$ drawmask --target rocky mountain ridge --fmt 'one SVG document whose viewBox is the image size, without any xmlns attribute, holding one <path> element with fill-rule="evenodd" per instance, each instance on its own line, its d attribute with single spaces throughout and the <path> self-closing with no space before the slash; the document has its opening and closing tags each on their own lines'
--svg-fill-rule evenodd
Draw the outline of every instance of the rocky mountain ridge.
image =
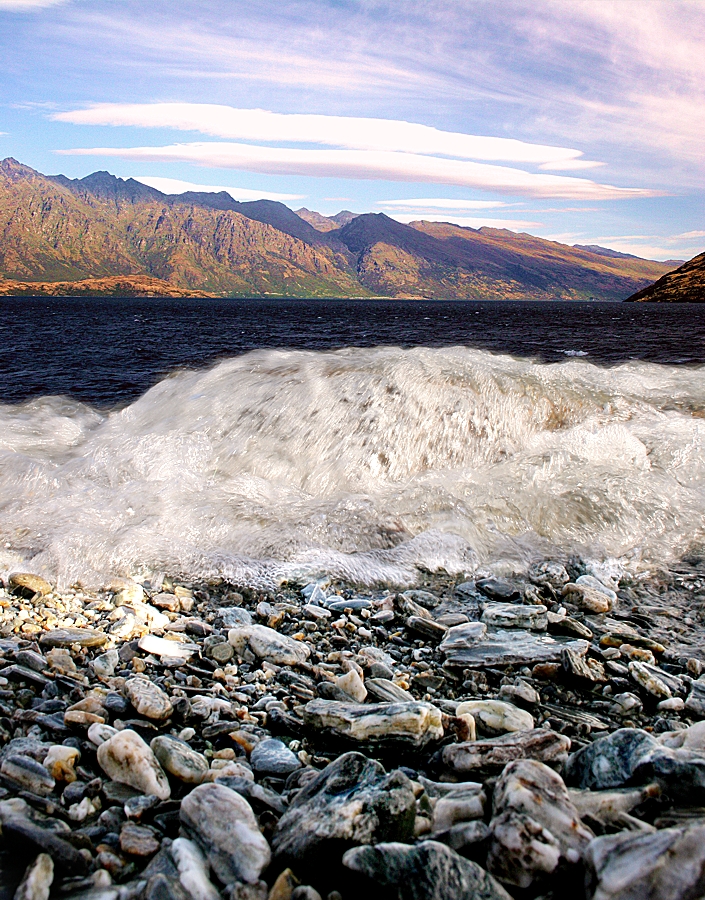
<svg viewBox="0 0 705 900">
<path fill-rule="evenodd" d="M 39 283 L 76 282 L 122 276 L 143 276 L 166 282 L 176 289 L 226 296 L 343 297 L 381 297 L 449 299 L 620 300 L 644 288 L 669 271 L 668 264 L 635 258 L 607 256 L 522 234 L 487 228 L 478 230 L 441 223 L 418 222 L 406 226 L 381 213 L 356 215 L 346 210 L 331 218 L 304 209 L 294 212 L 282 203 L 266 200 L 240 203 L 225 192 L 167 195 L 132 179 L 124 180 L 102 171 L 80 179 L 43 175 L 11 158 L 0 162 L 0 278 L 8 294 L 8 282 Z"/>
<path fill-rule="evenodd" d="M 666 274 L 652 285 L 636 293 L 628 299 L 635 302 L 705 302 L 705 252 L 692 259 L 673 271 Z"/>
</svg>

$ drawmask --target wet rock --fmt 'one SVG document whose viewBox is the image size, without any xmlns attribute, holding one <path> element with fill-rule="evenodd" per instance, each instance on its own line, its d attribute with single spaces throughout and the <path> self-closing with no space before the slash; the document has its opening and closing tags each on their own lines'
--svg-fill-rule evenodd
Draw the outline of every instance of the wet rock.
<svg viewBox="0 0 705 900">
<path fill-rule="evenodd" d="M 534 707 L 540 703 L 540 695 L 529 683 L 518 677 L 513 684 L 508 684 L 502 685 L 499 692 L 498 699 L 515 705 Z"/>
<path fill-rule="evenodd" d="M 592 900 L 636 900 L 643 897 L 652 900 L 684 900 L 701 896 L 705 877 L 705 825 L 699 824 L 687 829 L 668 828 L 652 833 L 625 833 L 601 836 L 593 840 L 586 851 L 585 858 L 589 881 L 589 895 Z"/>
<path fill-rule="evenodd" d="M 446 626 L 427 617 L 413 616 L 409 616 L 405 622 L 406 629 L 426 641 L 439 642 L 444 638 L 448 630 Z"/>
<path fill-rule="evenodd" d="M 400 742 L 421 748 L 431 741 L 439 740 L 444 736 L 440 711 L 430 704 L 417 701 L 402 703 L 356 704 L 325 700 L 314 700 L 306 704 L 303 715 L 305 725 L 318 731 L 324 731 L 353 741 L 374 744 Z"/>
<path fill-rule="evenodd" d="M 570 602 L 587 612 L 598 614 L 609 612 L 613 606 L 611 599 L 602 592 L 595 589 L 584 584 L 568 583 L 562 588 L 562 595 Z"/>
<path fill-rule="evenodd" d="M 657 741 L 644 730 L 632 728 L 623 728 L 590 744 L 574 753 L 568 760 L 565 770 L 565 777 L 568 784 L 584 789 L 599 790 L 623 786 L 633 777 L 636 770 L 649 753 L 659 747 Z"/>
<path fill-rule="evenodd" d="M 491 600 L 508 602 L 520 599 L 520 593 L 516 587 L 508 582 L 497 579 L 487 578 L 489 579 L 480 579 L 475 582 L 475 587 L 485 596 Z"/>
<path fill-rule="evenodd" d="M 305 859 L 322 846 L 335 842 L 342 844 L 364 844 L 393 839 L 406 840 L 413 835 L 415 812 L 415 800 L 411 782 L 400 770 L 387 774 L 381 764 L 354 751 L 343 755 L 330 764 L 294 798 L 289 809 L 279 822 L 272 843 L 275 854 L 294 860 Z"/>
<path fill-rule="evenodd" d="M 178 871 L 179 882 L 192 900 L 220 900 L 220 894 L 210 880 L 208 873 L 208 865 L 204 856 L 197 844 L 183 837 L 179 837 L 173 841 L 170 850 Z"/>
<path fill-rule="evenodd" d="M 511 900 L 510 896 L 498 882 L 477 864 L 465 859 L 443 844 L 433 841 L 425 841 L 413 846 L 401 843 L 381 843 L 371 847 L 357 847 L 346 852 L 343 858 L 344 865 L 356 872 L 360 872 L 378 884 L 397 888 L 399 900 L 506 900 Z"/>
<path fill-rule="evenodd" d="M 99 746 L 97 750 L 98 763 L 106 774 L 113 780 L 132 787 L 145 794 L 152 794 L 163 800 L 170 798 L 171 790 L 167 779 L 153 752 L 137 733 L 128 729 L 119 732 Z"/>
<path fill-rule="evenodd" d="M 11 591 L 21 595 L 30 599 L 36 594 L 42 596 L 52 593 L 52 586 L 43 577 L 30 573 L 14 573 L 9 576 L 8 583 Z"/>
<path fill-rule="evenodd" d="M 187 742 L 169 735 L 161 735 L 154 738 L 150 743 L 150 747 L 160 765 L 165 771 L 184 783 L 198 785 L 203 781 L 209 770 L 208 760 L 201 754 L 191 748 Z"/>
<path fill-rule="evenodd" d="M 579 656 L 585 656 L 589 645 L 587 641 L 573 640 L 536 633 L 499 629 L 483 634 L 476 628 L 471 630 L 470 626 L 478 626 L 487 627 L 482 623 L 470 623 L 450 628 L 446 638 L 439 648 L 445 656 L 445 667 L 473 667 L 521 665 L 560 661 L 563 649 L 569 649 Z"/>
<path fill-rule="evenodd" d="M 237 607 L 225 607 L 217 610 L 217 618 L 221 619 L 224 628 L 232 628 L 241 625 L 251 625 L 253 622 L 251 613 L 248 610 Z"/>
<path fill-rule="evenodd" d="M 565 568 L 562 564 L 551 561 L 543 561 L 532 566 L 529 571 L 529 577 L 534 584 L 543 585 L 549 585 L 555 590 L 560 592 L 565 584 L 569 582 L 570 578 Z"/>
<path fill-rule="evenodd" d="M 687 698 L 685 705 L 686 709 L 695 716 L 701 717 L 705 717 L 705 678 L 702 677 L 692 683 L 691 691 Z"/>
<path fill-rule="evenodd" d="M 531 605 L 527 606 L 512 604 L 495 603 L 486 607 L 482 615 L 481 621 L 489 627 L 513 629 L 523 629 L 537 631 L 545 631 L 547 627 L 547 607 L 540 605 Z"/>
<path fill-rule="evenodd" d="M 660 700 L 667 699 L 672 696 L 670 689 L 663 679 L 650 670 L 644 663 L 636 661 L 629 662 L 629 673 L 633 680 L 643 688 L 647 692 Z"/>
<path fill-rule="evenodd" d="M 50 855 L 42 852 L 27 869 L 23 879 L 14 895 L 14 900 L 48 900 L 54 878 L 54 864 Z"/>
<path fill-rule="evenodd" d="M 414 701 L 413 695 L 397 685 L 389 679 L 385 678 L 369 678 L 365 683 L 368 694 L 376 700 L 382 702 L 401 702 Z"/>
<path fill-rule="evenodd" d="M 4 776 L 14 782 L 22 788 L 40 796 L 47 796 L 53 792 L 55 785 L 55 780 L 43 765 L 30 757 L 12 753 L 4 758 L 0 770 Z"/>
<path fill-rule="evenodd" d="M 492 774 L 500 773 L 508 763 L 518 759 L 535 759 L 554 767 L 560 767 L 566 762 L 571 743 L 568 737 L 543 728 L 510 734 L 496 738 L 446 745 L 442 751 L 442 760 L 444 765 L 459 775 L 471 775 L 476 776 L 481 773 Z"/>
<path fill-rule="evenodd" d="M 220 784 L 204 784 L 195 789 L 182 800 L 180 812 L 181 822 L 187 833 L 203 851 L 217 877 L 225 884 L 240 881 L 250 884 L 256 883 L 269 863 L 271 855 L 268 843 L 259 830 L 258 822 L 246 800 L 234 791 Z"/>
<path fill-rule="evenodd" d="M 145 677 L 137 676 L 126 681 L 124 688 L 125 694 L 132 704 L 138 714 L 154 720 L 163 720 L 169 717 L 173 711 L 173 707 L 166 693 L 157 685 Z"/>
<path fill-rule="evenodd" d="M 529 731 L 534 728 L 534 719 L 529 713 L 514 706 L 510 703 L 498 700 L 474 700 L 460 703 L 456 709 L 456 716 L 468 714 L 474 718 L 479 732 L 492 736 L 514 732 Z"/>
<path fill-rule="evenodd" d="M 66 840 L 58 834 L 46 828 L 41 827 L 22 815 L 2 815 L 2 831 L 5 844 L 11 848 L 26 852 L 28 847 L 34 847 L 37 851 L 46 853 L 51 857 L 56 868 L 69 875 L 83 875 L 87 868 L 87 862 L 84 856 Z"/>
<path fill-rule="evenodd" d="M 260 774 L 286 776 L 300 768 L 302 764 L 298 758 L 282 741 L 274 739 L 260 741 L 251 753 L 250 762 L 254 771 Z"/>
<path fill-rule="evenodd" d="M 198 646 L 194 644 L 160 638 L 154 635 L 149 634 L 140 638 L 138 645 L 140 649 L 147 653 L 153 654 L 162 658 L 167 658 L 189 660 L 198 650 Z"/>
<path fill-rule="evenodd" d="M 231 630 L 228 635 L 228 640 L 238 654 L 242 654 L 246 647 L 257 657 L 277 665 L 292 666 L 305 662 L 310 654 L 310 648 L 304 643 L 291 638 L 265 626 L 256 625 L 238 627 Z"/>
<path fill-rule="evenodd" d="M 534 760 L 519 760 L 506 767 L 495 788 L 493 803 L 493 818 L 489 825 L 492 835 L 487 863 L 489 871 L 505 883 L 522 888 L 529 887 L 537 875 L 553 872 L 562 858 L 572 863 L 578 862 L 594 834 L 583 825 L 561 777 L 545 765 Z"/>
<path fill-rule="evenodd" d="M 108 637 L 104 632 L 88 628 L 57 628 L 43 634 L 40 638 L 39 642 L 42 647 L 57 648 L 65 648 L 77 643 L 80 647 L 87 648 L 100 647 L 108 641 Z"/>
<path fill-rule="evenodd" d="M 604 665 L 598 661 L 585 656 L 581 656 L 577 654 L 569 648 L 565 648 L 562 652 L 561 657 L 564 670 L 572 676 L 576 678 L 595 683 L 603 683 L 609 680 L 605 673 Z"/>
</svg>

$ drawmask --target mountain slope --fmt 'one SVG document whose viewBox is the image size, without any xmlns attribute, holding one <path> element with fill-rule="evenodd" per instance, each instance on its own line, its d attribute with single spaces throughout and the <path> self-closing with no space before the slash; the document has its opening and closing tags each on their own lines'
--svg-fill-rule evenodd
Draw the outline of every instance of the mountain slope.
<svg viewBox="0 0 705 900">
<path fill-rule="evenodd" d="M 68 187 L 57 178 L 49 179 L 11 159 L 0 162 L 0 272 L 5 278 L 23 281 L 68 281 L 116 275 L 151 275 L 181 287 L 231 295 L 344 296 L 364 294 L 344 256 L 325 246 L 315 246 L 235 211 L 212 209 L 165 197 L 158 192 L 137 196 L 139 182 L 115 184 L 109 178 L 85 179 Z"/>
<path fill-rule="evenodd" d="M 143 276 L 167 282 L 176 288 L 230 296 L 348 297 L 363 296 L 422 297 L 445 299 L 594 299 L 621 300 L 667 273 L 669 265 L 625 256 L 608 256 L 513 232 L 484 228 L 479 231 L 443 223 L 418 222 L 406 226 L 382 214 L 355 215 L 345 211 L 327 220 L 343 226 L 323 232 L 281 203 L 264 200 L 241 204 L 224 192 L 167 195 L 131 179 L 123 180 L 103 171 L 78 179 L 47 177 L 9 158 L 0 163 L 0 280 L 23 282 L 74 282 L 118 276 Z"/>
<path fill-rule="evenodd" d="M 653 284 L 629 297 L 628 301 L 641 302 L 705 302 L 705 252 L 687 262 L 679 268 L 665 275 Z"/>
<path fill-rule="evenodd" d="M 319 232 L 324 233 L 330 232 L 338 229 L 350 223 L 357 215 L 347 210 L 343 210 L 333 216 L 326 216 L 316 211 L 309 210 L 304 207 L 294 211 L 296 215 L 308 223 Z"/>
</svg>

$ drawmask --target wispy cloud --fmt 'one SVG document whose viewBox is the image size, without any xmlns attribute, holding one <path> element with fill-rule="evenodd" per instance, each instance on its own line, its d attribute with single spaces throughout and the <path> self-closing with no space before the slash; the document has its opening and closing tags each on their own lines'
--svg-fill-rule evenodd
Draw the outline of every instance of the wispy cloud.
<svg viewBox="0 0 705 900">
<path fill-rule="evenodd" d="M 388 209 L 404 209 L 411 208 L 422 211 L 426 210 L 445 209 L 452 210 L 485 209 L 503 207 L 509 205 L 502 201 L 469 200 L 433 198 L 419 198 L 417 199 L 385 200 L 376 201 L 376 205 Z"/>
<path fill-rule="evenodd" d="M 514 219 L 458 216 L 453 215 L 421 214 L 402 214 L 391 212 L 389 217 L 405 224 L 417 221 L 423 221 L 445 223 L 476 229 L 486 227 L 516 231 L 542 227 L 542 223 L 538 222 Z"/>
<path fill-rule="evenodd" d="M 440 155 L 466 159 L 539 164 L 546 168 L 584 168 L 601 164 L 580 160 L 582 150 L 534 144 L 513 139 L 491 137 L 444 131 L 421 124 L 401 120 L 323 115 L 282 114 L 260 109 L 244 109 L 208 104 L 172 103 L 151 104 L 97 104 L 86 109 L 63 112 L 51 116 L 54 120 L 84 125 L 155 127 L 194 131 L 221 138 L 250 141 L 308 143 L 363 150 L 399 151 L 409 153 Z"/>
<path fill-rule="evenodd" d="M 65 3 L 68 0 L 0 0 L 0 11 L 21 12 L 35 10 Z"/>
<path fill-rule="evenodd" d="M 217 186 L 194 183 L 166 177 L 140 176 L 134 176 L 135 180 L 162 192 L 168 194 L 181 194 L 187 192 L 196 192 L 215 193 L 226 192 L 236 201 L 248 201 L 262 199 L 266 199 L 284 202 L 285 201 L 304 199 L 306 195 L 298 194 L 276 193 L 250 189 L 238 188 L 230 186 Z"/>
<path fill-rule="evenodd" d="M 438 183 L 542 198 L 595 199 L 616 199 L 651 196 L 652 192 L 642 189 L 618 187 L 572 177 L 528 172 L 515 168 L 399 152 L 340 150 L 310 150 L 215 142 L 199 142 L 156 147 L 110 148 L 86 148 L 57 151 L 65 154 L 109 157 L 133 160 L 180 161 L 204 166 L 252 171 L 269 174 L 401 181 L 413 183 Z"/>
</svg>

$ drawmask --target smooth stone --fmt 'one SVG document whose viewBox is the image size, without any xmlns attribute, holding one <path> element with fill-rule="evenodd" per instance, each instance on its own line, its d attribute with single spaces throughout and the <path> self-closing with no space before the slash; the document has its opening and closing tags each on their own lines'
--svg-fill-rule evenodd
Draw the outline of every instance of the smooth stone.
<svg viewBox="0 0 705 900">
<path fill-rule="evenodd" d="M 519 678 L 512 684 L 506 684 L 501 686 L 498 696 L 500 700 L 510 703 L 516 706 L 518 704 L 534 707 L 539 705 L 541 699 L 539 694 L 532 685 L 520 678 Z"/>
<path fill-rule="evenodd" d="M 282 816 L 287 807 L 280 795 L 262 785 L 255 783 L 252 779 L 253 775 L 249 771 L 249 778 L 240 776 L 228 775 L 217 777 L 216 782 L 234 790 L 246 799 L 256 813 L 266 810 L 273 812 L 278 816 Z"/>
<path fill-rule="evenodd" d="M 335 685 L 357 703 L 363 703 L 367 696 L 367 690 L 359 674 L 353 668 L 351 670 L 335 679 Z"/>
<path fill-rule="evenodd" d="M 180 883 L 191 900 L 221 900 L 219 892 L 209 879 L 208 866 L 205 857 L 196 843 L 180 836 L 172 842 L 170 851 L 177 868 Z"/>
<path fill-rule="evenodd" d="M 602 583 L 602 582 L 592 575 L 585 574 L 578 577 L 575 583 L 578 585 L 583 585 L 596 591 L 604 594 L 611 602 L 613 606 L 617 603 L 618 599 L 617 593 Z"/>
<path fill-rule="evenodd" d="M 531 630 L 536 631 L 545 631 L 548 623 L 547 614 L 547 607 L 540 605 L 521 605 L 498 603 L 485 607 L 481 619 L 488 627 Z"/>
<path fill-rule="evenodd" d="M 372 602 L 363 598 L 351 598 L 349 599 L 332 599 L 326 602 L 326 607 L 333 612 L 343 612 L 347 609 L 358 611 L 366 609 L 370 609 L 374 606 Z"/>
<path fill-rule="evenodd" d="M 327 843 L 332 841 L 365 844 L 394 839 L 407 840 L 413 836 L 415 816 L 415 798 L 411 782 L 400 770 L 388 774 L 381 764 L 355 752 L 348 752 L 332 762 L 295 796 L 289 809 L 280 820 L 272 840 L 272 846 L 276 855 L 293 860 L 305 859 L 318 850 L 325 852 Z"/>
<path fill-rule="evenodd" d="M 310 648 L 304 643 L 291 638 L 265 626 L 256 625 L 238 627 L 230 630 L 228 636 L 229 642 L 240 656 L 247 646 L 257 657 L 277 665 L 293 666 L 306 662 L 310 654 Z"/>
<path fill-rule="evenodd" d="M 414 701 L 415 699 L 412 694 L 395 684 L 391 679 L 384 677 L 373 677 L 366 680 L 365 685 L 369 695 L 379 702 L 401 702 Z M 370 671 L 386 668 L 378 664 L 372 666 Z M 392 672 L 388 673 L 393 676 Z"/>
<path fill-rule="evenodd" d="M 639 697 L 630 692 L 624 692 L 613 696 L 614 704 L 610 711 L 613 714 L 621 717 L 632 716 L 641 712 L 643 708 L 643 704 Z"/>
<path fill-rule="evenodd" d="M 440 599 L 436 596 L 428 591 L 412 589 L 404 592 L 402 596 L 409 599 L 413 602 L 427 609 L 433 609 L 440 604 Z"/>
<path fill-rule="evenodd" d="M 430 704 L 418 701 L 399 703 L 357 704 L 326 700 L 314 700 L 307 703 L 303 712 L 304 725 L 320 731 L 330 731 L 335 735 L 359 742 L 381 743 L 402 742 L 420 748 L 432 741 L 440 740 L 444 735 L 440 710 Z"/>
<path fill-rule="evenodd" d="M 534 719 L 529 713 L 516 707 L 509 703 L 498 700 L 473 700 L 460 703 L 456 709 L 456 716 L 468 714 L 474 718 L 479 731 L 494 736 L 501 734 L 525 731 L 531 731 L 534 727 Z"/>
<path fill-rule="evenodd" d="M 185 660 L 190 659 L 194 654 L 198 652 L 198 646 L 195 644 L 164 639 L 151 634 L 143 636 L 138 643 L 139 649 L 147 653 L 151 653 L 159 657 L 178 658 Z"/>
<path fill-rule="evenodd" d="M 78 762 L 80 758 L 80 751 L 74 747 L 61 745 L 53 745 L 46 756 L 43 761 L 43 765 L 54 779 L 62 782 L 71 783 L 77 780 L 77 776 L 75 770 L 75 766 Z"/>
<path fill-rule="evenodd" d="M 602 592 L 594 589 L 583 584 L 571 583 L 567 583 L 563 588 L 561 593 L 568 601 L 575 604 L 586 612 L 590 612 L 596 614 L 601 614 L 609 612 L 613 606 L 612 601 Z"/>
<path fill-rule="evenodd" d="M 674 697 L 660 701 L 657 705 L 657 709 L 662 712 L 673 712 L 677 713 L 682 712 L 685 708 L 685 701 L 680 697 Z"/>
<path fill-rule="evenodd" d="M 168 800 L 172 792 L 165 774 L 151 749 L 136 732 L 128 729 L 119 732 L 100 745 L 97 750 L 98 763 L 106 774 L 114 781 L 130 786 L 145 794 L 152 794 L 163 800 Z"/>
<path fill-rule="evenodd" d="M 97 678 L 102 679 L 112 678 L 119 663 L 119 655 L 117 649 L 111 649 L 95 658 L 91 664 L 93 671 Z"/>
<path fill-rule="evenodd" d="M 457 790 L 450 792 L 436 800 L 433 810 L 432 831 L 436 834 L 446 832 L 459 823 L 463 823 L 484 817 L 485 810 L 486 796 L 482 785 L 470 782 L 466 785 L 462 784 L 457 785 Z"/>
<path fill-rule="evenodd" d="M 600 791 L 580 790 L 569 789 L 570 798 L 581 818 L 587 816 L 605 825 L 615 824 L 623 826 L 623 816 L 649 799 L 660 797 L 661 791 L 659 785 L 655 783 L 644 787 Z"/>
<path fill-rule="evenodd" d="M 108 636 L 103 632 L 88 628 L 58 628 L 42 634 L 39 640 L 40 646 L 54 648 L 65 648 L 77 644 L 84 648 L 90 648 L 102 646 L 108 641 Z"/>
<path fill-rule="evenodd" d="M 476 775 L 480 773 L 495 774 L 501 772 L 507 764 L 518 759 L 535 759 L 557 768 L 565 763 L 571 743 L 568 737 L 543 728 L 508 734 L 501 737 L 446 745 L 442 751 L 443 764 L 459 775 L 469 774 Z"/>
<path fill-rule="evenodd" d="M 145 598 L 145 592 L 141 585 L 127 580 L 120 579 L 112 583 L 109 587 L 110 590 L 114 590 L 113 602 L 114 606 L 130 605 L 144 602 Z"/>
<path fill-rule="evenodd" d="M 440 642 L 446 635 L 448 630 L 447 626 L 441 623 L 425 617 L 413 616 L 409 616 L 405 622 L 406 628 L 425 641 Z"/>
<path fill-rule="evenodd" d="M 30 650 L 22 650 L 15 654 L 15 660 L 19 665 L 35 670 L 33 671 L 42 672 L 47 669 L 47 661 L 43 655 Z"/>
<path fill-rule="evenodd" d="M 521 596 L 519 590 L 513 585 L 503 580 L 499 579 L 488 578 L 476 580 L 475 585 L 478 590 L 485 596 L 492 600 L 508 602 L 514 600 L 518 600 Z"/>
<path fill-rule="evenodd" d="M 11 591 L 20 592 L 30 596 L 38 594 L 42 596 L 52 593 L 52 586 L 45 579 L 38 575 L 30 573 L 14 573 L 9 576 L 8 584 Z"/>
<path fill-rule="evenodd" d="M 54 876 L 54 864 L 50 855 L 46 853 L 40 853 L 27 869 L 23 878 L 14 895 L 14 900 L 48 900 L 53 882 Z"/>
<path fill-rule="evenodd" d="M 487 635 L 487 626 L 481 622 L 468 622 L 449 628 L 439 648 L 442 653 L 449 656 L 465 651 L 473 647 Z"/>
<path fill-rule="evenodd" d="M 675 732 L 668 732 L 659 736 L 657 739 L 659 744 L 675 749 L 683 748 L 688 750 L 705 752 L 705 722 L 698 722 L 686 728 Z"/>
<path fill-rule="evenodd" d="M 69 652 L 63 648 L 55 648 L 46 653 L 46 659 L 50 668 L 62 674 L 72 674 L 76 672 L 77 668 Z"/>
<path fill-rule="evenodd" d="M 471 667 L 522 665 L 561 661 L 561 655 L 564 648 L 570 649 L 579 656 L 584 656 L 587 652 L 589 645 L 587 641 L 506 629 L 497 629 L 486 634 L 482 639 L 463 641 L 459 632 L 457 639 L 450 640 L 452 632 L 457 632 L 461 629 L 469 629 L 469 625 L 480 625 L 486 629 L 485 623 L 471 623 L 450 629 L 447 637 L 439 647 L 446 657 L 444 665 L 448 667 Z"/>
<path fill-rule="evenodd" d="M 671 691 L 665 681 L 649 670 L 644 663 L 637 661 L 631 661 L 628 666 L 629 674 L 635 682 L 650 694 L 660 700 L 669 699 L 672 695 Z"/>
<path fill-rule="evenodd" d="M 362 873 L 378 884 L 396 888 L 398 900 L 482 900 L 511 900 L 510 896 L 494 878 L 477 864 L 462 857 L 444 844 L 434 841 L 424 841 L 414 846 L 402 843 L 380 843 L 375 846 L 353 848 L 343 855 L 343 864 L 354 871 Z"/>
<path fill-rule="evenodd" d="M 265 739 L 256 745 L 250 756 L 250 762 L 255 773 L 269 775 L 286 776 L 300 768 L 302 764 L 298 758 L 282 741 L 275 739 Z"/>
<path fill-rule="evenodd" d="M 165 771 L 184 783 L 198 785 L 203 781 L 209 770 L 209 766 L 207 758 L 196 751 L 185 742 L 169 735 L 161 735 L 154 738 L 150 743 L 150 747 L 159 763 Z"/>
<path fill-rule="evenodd" d="M 166 693 L 157 685 L 144 676 L 138 676 L 129 679 L 125 682 L 124 689 L 125 694 L 139 715 L 156 720 L 163 720 L 169 717 L 173 711 L 173 707 Z"/>
<path fill-rule="evenodd" d="M 226 641 L 210 647 L 207 653 L 207 656 L 222 665 L 227 663 L 234 657 L 234 648 Z"/>
<path fill-rule="evenodd" d="M 119 841 L 121 850 L 129 855 L 140 857 L 145 857 L 154 855 L 160 849 L 160 843 L 155 836 L 152 830 L 143 826 L 128 822 L 121 829 Z"/>
<path fill-rule="evenodd" d="M 490 835 L 489 827 L 482 820 L 473 820 L 469 822 L 459 823 L 453 826 L 443 835 L 443 842 L 452 849 L 462 854 L 474 845 L 486 841 Z"/>
<path fill-rule="evenodd" d="M 226 607 L 220 608 L 216 611 L 216 617 L 221 619 L 225 628 L 232 628 L 241 625 L 253 625 L 252 615 L 248 610 L 237 607 Z"/>
<path fill-rule="evenodd" d="M 94 723 L 89 726 L 87 733 L 88 738 L 96 747 L 108 740 L 113 736 L 118 733 L 118 730 L 104 723 Z"/>
<path fill-rule="evenodd" d="M 705 825 L 698 824 L 686 829 L 669 828 L 646 834 L 625 832 L 597 837 L 588 846 L 585 856 L 589 895 L 592 900 L 682 900 L 701 897 L 705 880 Z"/>
<path fill-rule="evenodd" d="M 248 802 L 236 792 L 220 784 L 204 784 L 195 788 L 182 801 L 180 811 L 181 822 L 189 837 L 197 843 L 204 853 L 217 877 L 226 885 L 239 880 L 252 885 L 258 881 L 262 872 L 270 863 L 271 855 L 268 843 L 260 831 L 257 820 Z"/>
<path fill-rule="evenodd" d="M 574 864 L 580 860 L 587 845 L 595 835 L 581 823 L 579 814 L 560 775 L 536 760 L 519 760 L 507 765 L 496 785 L 493 796 L 493 817 L 490 823 L 492 835 L 487 864 L 489 871 L 504 883 L 527 889 L 537 876 L 553 872 L 562 859 Z"/>
<path fill-rule="evenodd" d="M 9 778 L 24 789 L 41 796 L 48 796 L 55 789 L 55 780 L 49 772 L 42 764 L 28 756 L 14 755 L 4 757 L 0 770 L 5 777 Z"/>
</svg>

